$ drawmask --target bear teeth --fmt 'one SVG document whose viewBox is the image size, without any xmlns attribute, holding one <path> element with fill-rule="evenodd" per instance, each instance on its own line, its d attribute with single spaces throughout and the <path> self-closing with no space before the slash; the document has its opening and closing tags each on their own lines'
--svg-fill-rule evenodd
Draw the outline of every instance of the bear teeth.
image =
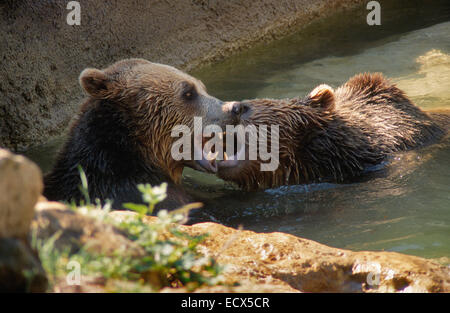
<svg viewBox="0 0 450 313">
<path fill-rule="evenodd" d="M 218 152 L 213 153 L 210 151 L 209 151 L 206 157 L 207 160 L 210 161 L 215 160 L 217 158 Z"/>
</svg>

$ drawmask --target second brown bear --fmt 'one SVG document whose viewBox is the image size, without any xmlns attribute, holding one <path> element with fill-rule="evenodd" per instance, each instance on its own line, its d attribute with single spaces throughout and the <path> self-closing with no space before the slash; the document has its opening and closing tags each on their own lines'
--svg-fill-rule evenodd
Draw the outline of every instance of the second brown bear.
<svg viewBox="0 0 450 313">
<path fill-rule="evenodd" d="M 428 115 L 412 103 L 404 93 L 380 74 L 362 74 L 355 76 L 335 91 L 327 85 L 321 85 L 316 88 L 304 99 L 289 99 L 285 100 L 259 99 L 241 102 L 242 109 L 241 122 L 245 126 L 279 125 L 279 165 L 275 171 L 262 171 L 260 166 L 263 162 L 259 157 L 255 160 L 249 160 L 247 151 L 245 160 L 232 160 L 218 161 L 218 176 L 222 179 L 235 182 L 242 188 L 249 190 L 268 188 L 283 185 L 319 182 L 343 182 L 352 177 L 362 175 L 369 167 L 379 164 L 393 153 L 419 147 L 436 141 L 445 134 L 449 123 L 448 115 Z M 272 146 L 269 135 L 268 146 Z"/>
</svg>

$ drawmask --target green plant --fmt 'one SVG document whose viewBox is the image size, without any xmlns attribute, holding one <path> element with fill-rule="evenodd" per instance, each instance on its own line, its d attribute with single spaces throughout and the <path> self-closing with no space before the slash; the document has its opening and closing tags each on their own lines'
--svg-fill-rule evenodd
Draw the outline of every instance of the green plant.
<svg viewBox="0 0 450 313">
<path fill-rule="evenodd" d="M 157 204 L 162 201 L 166 198 L 167 187 L 167 183 L 164 183 L 159 186 L 152 187 L 150 184 L 141 184 L 137 186 L 138 190 L 142 193 L 143 201 L 149 204 L 147 205 L 138 204 L 130 203 L 125 203 L 124 206 L 126 208 L 132 210 L 136 212 L 142 217 L 148 214 L 153 214 L 154 209 Z"/>
<path fill-rule="evenodd" d="M 147 205 L 126 204 L 125 207 L 138 213 L 135 217 L 121 223 L 117 226 L 128 233 L 130 238 L 140 245 L 147 254 L 135 265 L 135 270 L 143 275 L 152 285 L 161 287 L 168 286 L 183 286 L 193 289 L 204 284 L 211 285 L 217 284 L 220 279 L 221 268 L 213 258 L 201 255 L 197 250 L 198 244 L 202 242 L 207 235 L 191 236 L 179 230 L 178 223 L 186 218 L 183 213 L 196 205 L 189 205 L 171 213 L 165 210 L 158 211 L 158 221 L 150 224 L 144 221 L 146 215 L 153 213 L 155 205 L 166 197 L 167 183 L 157 187 L 153 187 L 147 184 L 137 186 L 143 195 L 143 200 Z"/>
<path fill-rule="evenodd" d="M 137 212 L 126 219 L 119 222 L 108 216 L 110 202 L 103 206 L 97 200 L 94 206 L 88 196 L 86 176 L 80 168 L 80 174 L 82 178 L 80 189 L 86 199 L 86 205 L 72 208 L 82 214 L 86 214 L 100 219 L 106 223 L 111 223 L 125 233 L 127 237 L 138 245 L 144 253 L 138 257 L 128 256 L 120 251 L 116 251 L 113 255 L 106 255 L 94 254 L 88 251 L 87 247 L 82 247 L 77 253 L 69 254 L 68 249 L 60 251 L 54 247 L 58 234 L 44 241 L 34 240 L 34 245 L 39 252 L 44 267 L 49 275 L 49 279 L 53 285 L 67 273 L 66 266 L 71 261 L 77 261 L 80 265 L 84 276 L 94 276 L 101 277 L 106 280 L 118 280 L 132 282 L 137 286 L 150 285 L 154 291 L 166 287 L 186 287 L 189 291 L 204 285 L 215 285 L 220 283 L 222 267 L 213 258 L 202 255 L 198 250 L 198 246 L 207 235 L 192 236 L 180 230 L 179 223 L 185 219 L 185 213 L 199 204 L 191 204 L 173 212 L 161 210 L 157 213 L 157 219 L 151 223 L 146 222 L 147 215 L 153 213 L 156 205 L 166 198 L 167 184 L 154 187 L 147 184 L 137 186 L 142 194 L 144 204 L 127 203 L 124 207 Z"/>
</svg>

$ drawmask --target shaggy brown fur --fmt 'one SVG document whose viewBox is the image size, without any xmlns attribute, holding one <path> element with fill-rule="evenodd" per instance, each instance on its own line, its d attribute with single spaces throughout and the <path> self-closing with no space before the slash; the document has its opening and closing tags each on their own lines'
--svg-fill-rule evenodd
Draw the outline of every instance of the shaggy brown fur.
<svg viewBox="0 0 450 313">
<path fill-rule="evenodd" d="M 244 125 L 253 124 L 257 126 L 279 124 L 279 166 L 274 172 L 260 171 L 260 160 L 251 161 L 247 160 L 239 161 L 237 166 L 226 166 L 227 161 L 219 162 L 219 177 L 237 183 L 240 187 L 250 190 L 272 187 L 289 184 L 299 184 L 324 181 L 335 182 L 343 182 L 349 178 L 363 174 L 369 166 L 378 164 L 392 153 L 418 147 L 432 142 L 443 136 L 445 130 L 434 122 L 428 115 L 412 104 L 405 94 L 378 73 L 357 75 L 335 91 L 327 85 L 318 86 L 304 99 L 277 100 L 267 99 L 258 99 L 243 102 L 247 112 L 241 116 L 241 121 Z"/>
<path fill-rule="evenodd" d="M 171 155 L 171 146 L 177 138 L 171 138 L 171 130 L 176 125 L 186 125 L 192 129 L 194 116 L 202 117 L 204 125 L 214 123 L 221 126 L 236 123 L 236 115 L 222 110 L 222 102 L 208 95 L 202 82 L 170 66 L 148 62 L 142 59 L 129 59 L 120 61 L 103 70 L 87 69 L 80 74 L 80 84 L 89 96 L 82 106 L 78 118 L 71 128 L 68 140 L 60 154 L 52 172 L 45 177 L 45 188 L 44 195 L 51 200 L 79 200 L 83 198 L 79 190 L 80 180 L 77 166 L 80 165 L 86 173 L 89 185 L 89 192 L 91 200 L 98 198 L 103 201 L 107 199 L 114 200 L 114 208 L 121 208 L 123 202 L 142 203 L 142 197 L 135 185 L 142 183 L 149 183 L 153 185 L 169 182 L 168 203 L 163 204 L 166 208 L 175 207 L 189 201 L 177 185 L 181 179 L 183 168 L 187 165 L 201 170 L 201 163 L 194 161 L 174 160 Z"/>
</svg>

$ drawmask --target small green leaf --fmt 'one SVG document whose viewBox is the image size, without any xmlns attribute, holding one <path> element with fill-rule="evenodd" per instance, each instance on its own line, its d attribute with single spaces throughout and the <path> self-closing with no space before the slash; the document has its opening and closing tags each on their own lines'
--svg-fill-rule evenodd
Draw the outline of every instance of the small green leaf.
<svg viewBox="0 0 450 313">
<path fill-rule="evenodd" d="M 123 206 L 125 208 L 136 212 L 140 214 L 147 214 L 148 210 L 148 208 L 146 205 L 130 203 L 124 203 Z"/>
</svg>

